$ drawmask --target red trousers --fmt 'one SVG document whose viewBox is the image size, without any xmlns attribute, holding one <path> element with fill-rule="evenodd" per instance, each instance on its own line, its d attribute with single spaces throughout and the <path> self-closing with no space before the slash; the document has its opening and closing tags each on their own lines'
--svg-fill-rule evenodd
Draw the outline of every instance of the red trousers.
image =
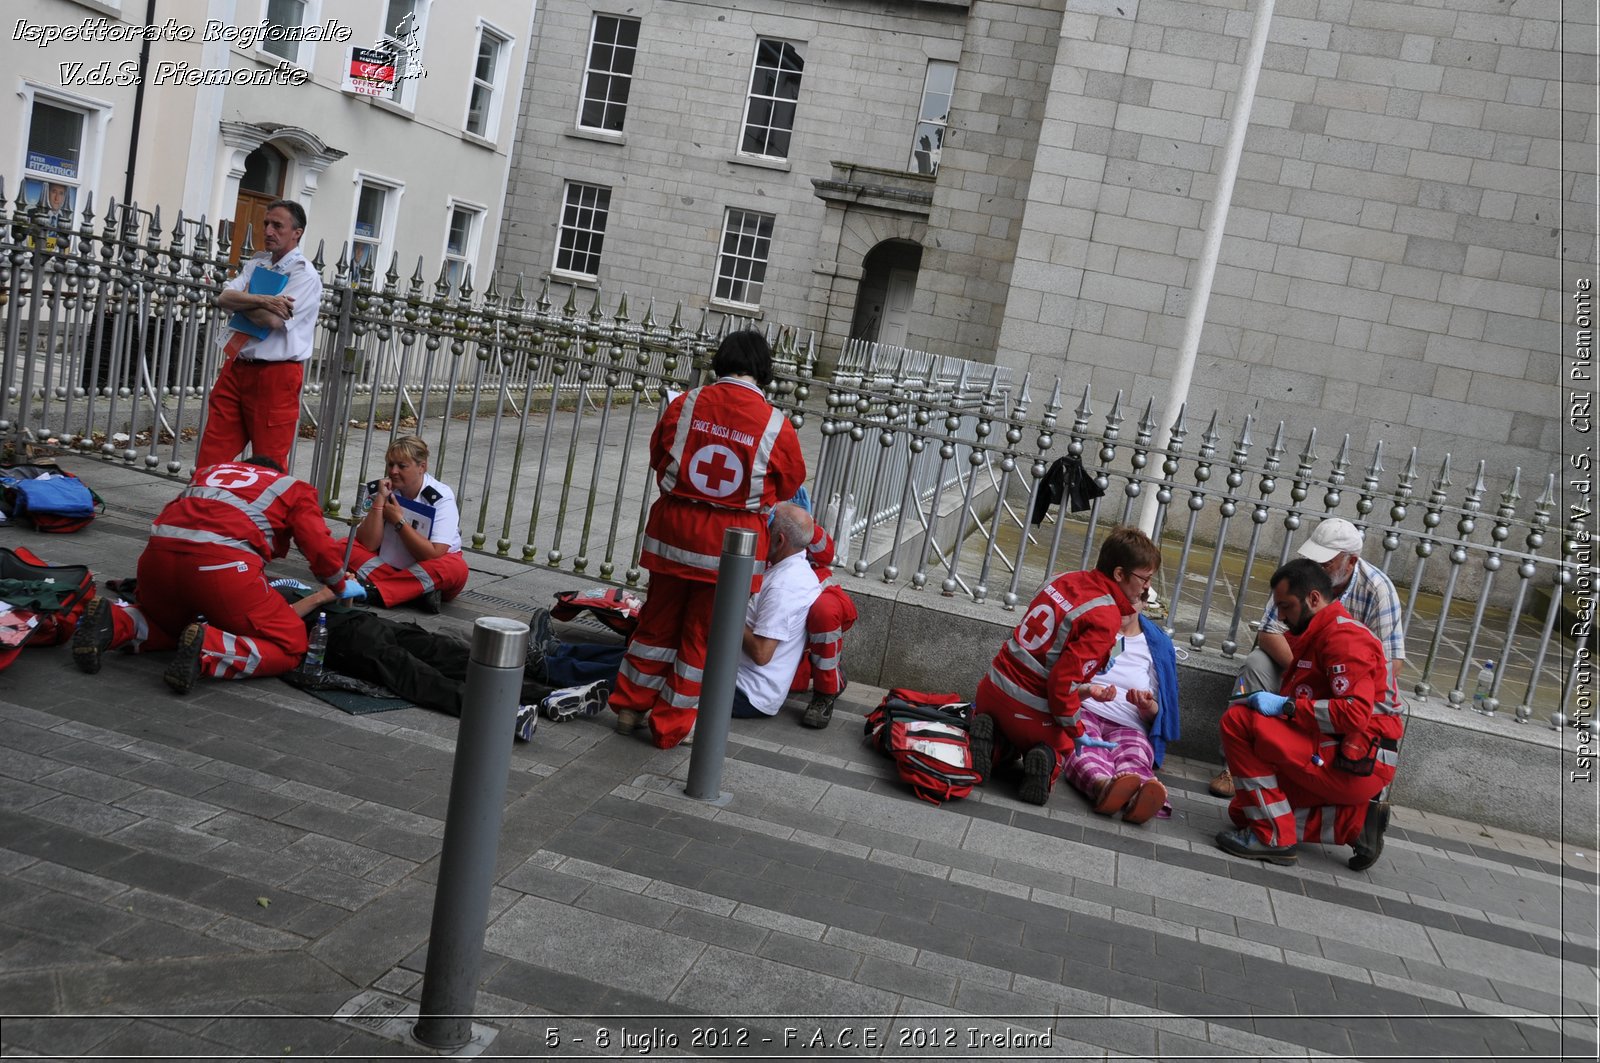
<svg viewBox="0 0 1600 1063">
<path fill-rule="evenodd" d="M 1016 707 L 1004 701 L 986 674 L 978 685 L 975 708 L 978 713 L 991 716 L 996 723 L 995 765 L 1006 763 L 1024 754 L 1035 745 L 1044 744 L 1056 752 L 1055 764 L 1050 783 L 1053 787 L 1062 770 L 1063 758 L 1073 757 L 1075 747 L 1071 737 L 1052 716 Z"/>
<path fill-rule="evenodd" d="M 811 606 L 807 618 L 807 653 L 798 666 L 790 691 L 805 691 L 809 685 L 817 694 L 838 695 L 845 687 L 845 676 L 842 667 L 842 635 L 852 627 L 858 616 L 856 608 L 847 594 L 839 586 L 829 583 Z"/>
<path fill-rule="evenodd" d="M 197 453 L 196 469 L 236 459 L 247 452 L 273 458 L 287 471 L 298 422 L 304 362 L 245 362 L 236 357 L 228 357 L 211 391 L 205 428 Z"/>
<path fill-rule="evenodd" d="M 350 570 L 377 590 L 384 606 L 390 607 L 411 601 L 434 589 L 439 590 L 444 601 L 451 601 L 465 588 L 469 575 L 469 568 L 462 553 L 454 552 L 401 569 L 387 564 L 356 542 L 351 552 Z"/>
<path fill-rule="evenodd" d="M 1286 846 L 1305 840 L 1346 845 L 1360 835 L 1369 802 L 1387 783 L 1381 772 L 1361 778 L 1333 766 L 1338 743 L 1331 735 L 1312 735 L 1280 719 L 1263 716 L 1243 704 L 1234 704 L 1225 711 L 1220 727 L 1224 756 L 1237 788 L 1228 813 L 1236 826 L 1247 827 L 1270 846 Z M 1313 753 L 1325 761 L 1321 768 L 1312 762 Z"/>
<path fill-rule="evenodd" d="M 614 711 L 648 712 L 652 739 L 657 748 L 673 748 L 686 736 L 696 720 L 716 584 L 653 572 L 638 624 L 626 648 L 614 690 L 608 701 Z"/>
<path fill-rule="evenodd" d="M 208 626 L 201 655 L 201 673 L 213 678 L 228 679 L 279 675 L 294 668 L 307 649 L 306 626 L 283 598 L 266 584 L 260 560 L 253 561 L 237 550 L 199 546 L 170 547 L 153 543 L 141 554 L 136 571 L 143 605 L 113 609 L 113 648 L 133 643 L 140 650 L 171 650 L 186 626 L 203 617 Z"/>
</svg>

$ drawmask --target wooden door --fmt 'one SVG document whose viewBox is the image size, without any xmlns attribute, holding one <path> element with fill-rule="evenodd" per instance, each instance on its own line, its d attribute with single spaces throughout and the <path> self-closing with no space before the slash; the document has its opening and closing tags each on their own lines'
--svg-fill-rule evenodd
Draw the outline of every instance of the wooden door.
<svg viewBox="0 0 1600 1063">
<path fill-rule="evenodd" d="M 247 229 L 251 232 L 251 237 L 255 251 L 262 251 L 263 225 L 267 207 L 278 197 L 240 189 L 238 196 L 229 259 L 231 265 L 238 265 Z"/>
</svg>

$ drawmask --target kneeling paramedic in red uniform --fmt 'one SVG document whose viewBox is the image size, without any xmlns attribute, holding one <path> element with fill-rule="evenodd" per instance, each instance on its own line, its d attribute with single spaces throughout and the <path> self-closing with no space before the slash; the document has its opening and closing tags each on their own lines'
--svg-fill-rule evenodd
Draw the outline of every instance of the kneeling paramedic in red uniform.
<svg viewBox="0 0 1600 1063">
<path fill-rule="evenodd" d="M 291 539 L 300 549 L 317 578 L 340 593 L 359 596 L 359 585 L 345 579 L 342 551 L 327 529 L 315 489 L 283 472 L 275 461 L 255 454 L 241 462 L 225 462 L 197 470 L 189 486 L 159 513 L 136 569 L 141 605 L 115 605 L 103 597 L 92 600 L 74 636 L 74 660 L 85 673 L 98 672 L 103 651 L 129 645 L 141 650 L 179 650 L 163 679 L 177 693 L 187 693 L 201 674 L 222 680 L 278 675 L 295 667 L 307 649 L 306 627 L 290 605 L 269 586 L 262 572 L 266 561 L 286 556 Z"/>
<path fill-rule="evenodd" d="M 711 365 L 718 379 L 672 400 L 651 435 L 650 455 L 661 496 L 650 507 L 640 562 L 651 574 L 649 591 L 608 704 L 617 712 L 617 732 L 628 735 L 647 719 L 653 743 L 663 749 L 678 745 L 695 723 L 724 532 L 731 528 L 746 528 L 757 535 L 751 593 L 758 591 L 768 549 L 767 514 L 778 501 L 791 498 L 805 480 L 805 464 L 797 434 L 786 416 L 767 402 L 762 390 L 772 379 L 771 350 L 759 332 L 747 330 L 725 336 Z"/>
<path fill-rule="evenodd" d="M 1079 717 L 1081 698 L 1105 700 L 1115 696 L 1115 689 L 1090 680 L 1103 671 L 1116 651 L 1123 617 L 1134 614 L 1133 599 L 1144 594 L 1161 564 L 1160 550 L 1144 533 L 1133 527 L 1115 528 L 1102 545 L 1094 570 L 1058 574 L 1043 587 L 1008 640 L 1003 644 L 978 687 L 970 736 L 974 769 L 987 777 L 993 767 L 1024 757 L 1020 798 L 1043 806 L 1061 770 L 1061 758 L 1072 755 L 1078 745 L 1114 749 L 1116 744 L 1085 736 Z"/>
<path fill-rule="evenodd" d="M 1296 862 L 1295 844 L 1301 840 L 1354 846 L 1350 868 L 1363 871 L 1378 861 L 1390 808 L 1383 795 L 1394 777 L 1399 741 L 1403 733 L 1403 708 L 1380 641 L 1333 598 L 1330 578 L 1315 561 L 1302 558 L 1287 563 L 1271 576 L 1272 594 L 1279 618 L 1286 624 L 1294 659 L 1285 674 L 1280 694 L 1256 691 L 1228 707 L 1221 722 L 1223 752 L 1237 787 L 1228 811 L 1238 830 L 1218 833 L 1215 844 L 1232 855 L 1286 865 Z"/>
<path fill-rule="evenodd" d="M 791 686 L 791 692 L 802 692 L 810 688 L 813 694 L 801 721 L 802 726 L 819 729 L 828 727 L 836 700 L 847 686 L 842 659 L 843 637 L 858 619 L 858 612 L 852 600 L 833 578 L 832 568 L 837 545 L 821 524 L 817 523 L 805 556 L 823 589 L 811 606 L 806 619 L 807 647 Z"/>
</svg>

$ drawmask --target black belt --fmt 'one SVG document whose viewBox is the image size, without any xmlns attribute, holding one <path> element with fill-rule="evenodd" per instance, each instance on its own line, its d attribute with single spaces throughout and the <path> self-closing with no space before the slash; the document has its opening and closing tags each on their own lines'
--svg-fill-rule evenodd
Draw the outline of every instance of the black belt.
<svg viewBox="0 0 1600 1063">
<path fill-rule="evenodd" d="M 236 355 L 235 363 L 252 366 L 287 364 L 293 364 L 302 360 L 295 359 L 271 360 L 267 359 L 247 358 Z"/>
</svg>

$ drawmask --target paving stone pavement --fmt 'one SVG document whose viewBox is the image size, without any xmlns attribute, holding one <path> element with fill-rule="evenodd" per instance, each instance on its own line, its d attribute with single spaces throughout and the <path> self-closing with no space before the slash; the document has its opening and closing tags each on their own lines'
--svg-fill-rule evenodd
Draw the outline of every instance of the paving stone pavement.
<svg viewBox="0 0 1600 1063">
<path fill-rule="evenodd" d="M 592 719 L 545 726 L 514 752 L 480 977 L 477 1019 L 497 1031 L 486 1055 L 567 1056 L 1130 1059 L 1441 1058 L 1594 1059 L 1597 1045 L 1597 875 L 1592 842 L 1585 849 L 1398 808 L 1383 859 L 1365 874 L 1344 867 L 1348 850 L 1305 845 L 1297 868 L 1259 866 L 1223 856 L 1210 841 L 1225 819 L 1223 804 L 1204 792 L 1210 764 L 1169 762 L 1174 816 L 1138 828 L 1095 815 L 1069 791 L 1041 809 L 1018 802 L 1003 781 L 942 808 L 914 800 L 860 738 L 862 717 L 883 692 L 853 685 L 827 731 L 800 729 L 797 702 L 772 721 L 734 721 L 719 805 L 684 797 L 689 751 L 659 752 Z M 0 679 L 0 1050 L 13 1056 L 259 1058 L 427 1054 L 329 1018 L 364 989 L 419 1000 L 457 721 L 417 709 L 349 717 L 275 680 L 206 684 L 182 699 L 161 684 L 162 657 L 111 657 L 98 677 L 83 676 L 59 649 L 29 649 Z M 149 516 L 175 487 L 106 472 L 92 482 L 110 503 L 106 517 L 72 538 L 0 530 L 0 545 L 26 545 L 57 561 L 88 561 L 101 578 L 131 574 Z M 473 586 L 489 599 L 529 603 L 525 568 L 475 557 Z M 460 602 L 427 623 L 464 632 L 474 611 Z"/>
</svg>

